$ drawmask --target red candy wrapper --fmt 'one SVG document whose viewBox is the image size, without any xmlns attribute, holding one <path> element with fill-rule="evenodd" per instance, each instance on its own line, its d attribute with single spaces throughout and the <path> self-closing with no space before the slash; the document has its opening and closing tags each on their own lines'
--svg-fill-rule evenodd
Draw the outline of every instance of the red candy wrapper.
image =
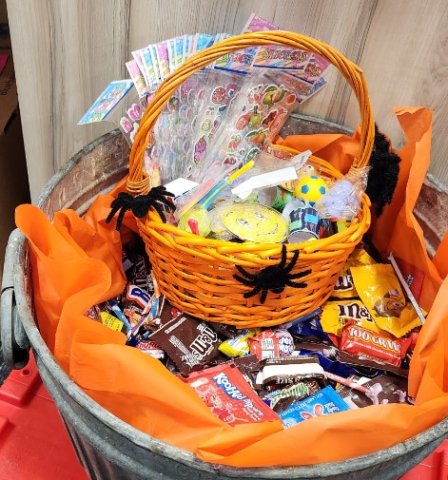
<svg viewBox="0 0 448 480">
<path fill-rule="evenodd" d="M 294 349 L 294 341 L 292 335 L 286 330 L 276 329 L 278 330 L 265 330 L 254 337 L 249 339 L 250 352 L 252 355 L 256 355 L 259 360 L 263 360 L 269 358 L 274 358 L 282 356 L 287 356 L 291 355 Z"/>
<path fill-rule="evenodd" d="M 340 344 L 341 350 L 353 355 L 363 358 L 369 358 L 399 367 L 411 343 L 411 337 L 398 339 L 386 334 L 378 334 L 356 325 L 350 322 L 343 329 Z"/>
<path fill-rule="evenodd" d="M 179 377 L 190 385 L 218 418 L 231 425 L 246 423 L 255 423 L 278 420 L 278 415 L 267 406 L 257 395 L 244 378 L 240 371 L 234 365 L 222 364 L 221 365 L 190 374 L 188 378 Z"/>
<path fill-rule="evenodd" d="M 156 342 L 155 342 L 151 340 L 143 340 L 138 343 L 137 342 L 136 348 L 149 355 L 156 359 L 163 360 L 165 357 L 165 353 Z"/>
</svg>

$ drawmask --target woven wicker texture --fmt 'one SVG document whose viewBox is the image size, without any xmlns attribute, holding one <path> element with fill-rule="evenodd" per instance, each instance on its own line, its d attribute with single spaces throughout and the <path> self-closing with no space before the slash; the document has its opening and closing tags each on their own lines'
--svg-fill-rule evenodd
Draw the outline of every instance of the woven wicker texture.
<svg viewBox="0 0 448 480">
<path fill-rule="evenodd" d="M 330 295 L 338 275 L 346 260 L 370 225 L 369 199 L 364 194 L 361 212 L 345 231 L 324 239 L 287 246 L 289 262 L 297 249 L 301 256 L 290 273 L 295 274 L 310 269 L 311 273 L 299 279 L 308 285 L 304 288 L 286 287 L 282 293 L 276 294 L 270 292 L 265 303 L 261 304 L 258 296 L 244 299 L 244 294 L 252 289 L 233 279 L 237 271 L 234 265 L 240 265 L 253 274 L 268 266 L 280 263 L 282 244 L 236 243 L 199 237 L 162 222 L 158 215 L 151 211 L 146 219 L 137 221 L 161 291 L 175 306 L 185 312 L 205 320 L 232 324 L 238 327 L 271 326 L 289 321 L 308 313 L 322 304 Z M 281 45 L 308 50 L 323 56 L 339 69 L 353 89 L 358 100 L 361 119 L 360 150 L 352 168 L 363 167 L 369 163 L 374 137 L 374 124 L 367 89 L 362 70 L 329 45 L 299 34 L 283 31 L 246 34 L 232 37 L 194 55 L 162 83 L 148 107 L 142 119 L 131 150 L 127 186 L 129 192 L 136 195 L 148 192 L 150 187 L 148 175 L 144 170 L 144 153 L 154 125 L 166 102 L 186 78 L 223 55 L 232 51 L 258 45 Z M 312 162 L 325 174 L 333 178 L 341 178 L 341 173 L 323 160 L 312 156 Z"/>
</svg>

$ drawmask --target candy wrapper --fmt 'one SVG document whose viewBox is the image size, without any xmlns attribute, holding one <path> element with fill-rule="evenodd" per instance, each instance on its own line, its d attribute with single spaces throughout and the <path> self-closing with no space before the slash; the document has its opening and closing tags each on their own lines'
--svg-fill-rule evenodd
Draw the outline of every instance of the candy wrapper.
<svg viewBox="0 0 448 480">
<path fill-rule="evenodd" d="M 242 357 L 236 357 L 231 360 L 233 363 L 244 376 L 248 382 L 252 387 L 255 382 L 256 376 L 262 367 L 261 363 L 258 359 L 256 355 L 246 355 Z"/>
<path fill-rule="evenodd" d="M 280 386 L 290 385 L 306 379 L 313 378 L 323 380 L 324 376 L 323 369 L 315 358 L 311 357 L 287 357 L 285 358 L 274 358 L 265 360 L 264 366 L 258 374 L 256 380 L 256 384 L 261 387 L 272 387 L 277 388 Z"/>
<path fill-rule="evenodd" d="M 327 333 L 332 334 L 337 336 L 341 336 L 343 327 L 349 322 L 353 322 L 362 327 L 377 333 L 381 333 L 381 330 L 373 320 L 366 306 L 359 300 L 349 300 L 329 301 L 324 304 L 322 314 L 320 320 L 323 330 Z"/>
<path fill-rule="evenodd" d="M 328 386 L 300 402 L 294 404 L 280 414 L 284 426 L 287 428 L 291 427 L 300 422 L 314 417 L 336 413 L 349 410 L 348 406 L 340 396 L 331 386 Z"/>
<path fill-rule="evenodd" d="M 238 357 L 243 356 L 249 353 L 249 338 L 256 336 L 262 329 L 257 328 L 257 329 L 242 330 L 238 335 L 233 338 L 226 340 L 219 345 L 219 350 L 227 356 L 230 357 Z"/>
<path fill-rule="evenodd" d="M 330 344 L 332 343 L 328 335 L 324 331 L 320 322 L 320 317 L 322 313 L 322 309 L 318 308 L 307 316 L 293 323 L 293 325 L 289 326 L 288 330 L 292 335 L 303 338 L 326 342 Z"/>
<path fill-rule="evenodd" d="M 316 356 L 326 372 L 334 373 L 340 376 L 347 377 L 355 374 L 371 378 L 377 376 L 379 372 L 388 372 L 403 378 L 407 378 L 408 374 L 408 369 L 394 366 L 377 359 L 373 359 L 366 356 L 359 356 L 350 354 L 334 346 L 316 342 L 300 342 L 297 346 L 298 350 L 294 351 L 294 355 L 303 353 L 306 356 L 320 354 Z M 324 357 L 328 362 L 323 361 Z"/>
<path fill-rule="evenodd" d="M 340 348 L 351 355 L 355 355 L 361 358 L 370 358 L 376 361 L 387 363 L 399 367 L 403 360 L 411 343 L 411 337 L 397 339 L 385 333 L 378 334 L 349 322 L 343 329 L 340 344 Z"/>
<path fill-rule="evenodd" d="M 321 387 L 316 380 L 308 379 L 309 380 L 304 380 L 293 385 L 279 390 L 275 390 L 263 396 L 263 401 L 272 409 L 276 412 L 279 413 L 285 410 L 295 403 L 319 391 Z"/>
<path fill-rule="evenodd" d="M 110 328 L 115 331 L 120 332 L 124 329 L 124 323 L 117 318 L 117 317 L 106 311 L 101 311 L 100 315 L 101 323 L 109 328 Z"/>
<path fill-rule="evenodd" d="M 354 390 L 347 387 L 343 386 L 337 390 L 342 399 L 345 401 L 350 408 L 355 409 L 375 405 L 391 403 L 407 403 L 407 381 L 401 378 L 388 375 L 380 375 L 372 379 L 365 379 L 357 382 L 369 391 L 364 394 L 359 391 Z"/>
<path fill-rule="evenodd" d="M 154 341 L 148 340 L 141 340 L 138 344 L 137 342 L 136 348 L 146 354 L 154 358 L 159 360 L 163 360 L 165 357 L 165 353 Z"/>
<path fill-rule="evenodd" d="M 195 390 L 200 397 L 210 408 L 213 413 L 223 421 L 231 425 L 235 425 L 241 423 L 273 421 L 278 420 L 278 416 L 259 398 L 246 381 L 237 368 L 231 365 L 220 365 L 200 372 L 191 374 L 185 381 Z"/>
<path fill-rule="evenodd" d="M 316 357 L 326 374 L 331 373 L 346 378 L 357 373 L 357 372 L 354 368 L 339 360 L 338 359 L 338 354 L 333 352 L 334 347 L 328 347 L 328 345 L 319 343 L 314 343 L 300 342 L 297 346 L 297 350 L 293 351 L 293 356 L 301 355 L 302 356 L 311 356 Z"/>
<path fill-rule="evenodd" d="M 331 296 L 334 298 L 354 298 L 358 296 L 356 291 L 351 273 L 351 267 L 354 266 L 371 265 L 376 263 L 374 259 L 362 248 L 356 248 L 349 257 L 345 265 L 338 278 Z"/>
<path fill-rule="evenodd" d="M 293 338 L 287 330 L 278 329 L 274 330 L 265 330 L 257 335 L 249 339 L 250 351 L 251 354 L 256 355 L 259 360 L 263 360 L 269 358 L 283 357 L 291 355 L 294 349 L 294 343 Z"/>
<path fill-rule="evenodd" d="M 353 278 L 355 286 L 361 298 L 369 310 L 372 317 L 379 328 L 392 334 L 397 337 L 401 337 L 414 328 L 421 326 L 420 320 L 411 304 L 407 303 L 398 280 L 391 265 L 387 264 L 377 264 L 350 268 Z"/>
<path fill-rule="evenodd" d="M 166 323 L 150 337 L 153 340 L 166 352 L 179 369 L 182 374 L 186 375 L 195 370 L 203 368 L 219 353 L 218 348 L 220 341 L 217 335 L 206 323 L 198 321 L 192 317 L 182 314 L 180 316 Z"/>
</svg>

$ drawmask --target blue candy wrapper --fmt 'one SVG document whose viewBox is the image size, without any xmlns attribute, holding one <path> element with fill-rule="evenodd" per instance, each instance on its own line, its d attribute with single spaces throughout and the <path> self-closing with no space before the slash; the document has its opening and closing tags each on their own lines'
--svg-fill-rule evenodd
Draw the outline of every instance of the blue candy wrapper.
<svg viewBox="0 0 448 480">
<path fill-rule="evenodd" d="M 331 386 L 328 386 L 323 389 L 310 396 L 304 400 L 296 403 L 281 413 L 279 414 L 285 428 L 291 427 L 305 420 L 315 417 L 349 410 L 348 406 L 340 396 Z"/>
<path fill-rule="evenodd" d="M 297 320 L 293 322 L 292 326 L 289 327 L 288 330 L 292 335 L 303 337 L 311 337 L 331 344 L 332 343 L 330 339 L 327 334 L 323 330 L 320 321 L 320 316 L 323 310 L 319 308 L 312 312 L 307 316 Z"/>
<path fill-rule="evenodd" d="M 312 356 L 316 357 L 321 365 L 325 371 L 347 378 L 358 373 L 355 369 L 342 362 L 328 358 L 324 355 L 316 351 L 309 350 L 303 349 L 299 347 L 299 355 L 308 356 Z"/>
</svg>

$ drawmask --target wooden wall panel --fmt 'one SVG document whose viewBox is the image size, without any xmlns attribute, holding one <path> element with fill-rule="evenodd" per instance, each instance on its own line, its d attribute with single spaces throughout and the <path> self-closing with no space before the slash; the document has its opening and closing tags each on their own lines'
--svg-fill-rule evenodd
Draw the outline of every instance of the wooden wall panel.
<svg viewBox="0 0 448 480">
<path fill-rule="evenodd" d="M 76 122 L 108 82 L 126 77 L 124 64 L 131 56 L 131 51 L 147 44 L 185 33 L 206 32 L 240 32 L 249 15 L 253 11 L 285 28 L 314 36 L 337 47 L 365 70 L 376 118 L 380 126 L 398 145 L 402 140 L 398 125 L 392 113 L 392 108 L 397 105 L 427 105 L 434 110 L 434 134 L 431 172 L 443 183 L 448 184 L 448 168 L 445 158 L 448 142 L 448 106 L 445 90 L 448 73 L 446 47 L 448 43 L 448 2 L 441 0 L 423 2 L 416 0 L 124 0 L 8 0 L 8 10 L 32 195 L 34 199 L 53 172 L 86 143 L 113 127 L 110 123 L 79 127 Z M 354 126 L 358 120 L 357 105 L 342 77 L 333 70 L 329 74 L 330 85 L 303 107 L 305 111 Z"/>
</svg>

